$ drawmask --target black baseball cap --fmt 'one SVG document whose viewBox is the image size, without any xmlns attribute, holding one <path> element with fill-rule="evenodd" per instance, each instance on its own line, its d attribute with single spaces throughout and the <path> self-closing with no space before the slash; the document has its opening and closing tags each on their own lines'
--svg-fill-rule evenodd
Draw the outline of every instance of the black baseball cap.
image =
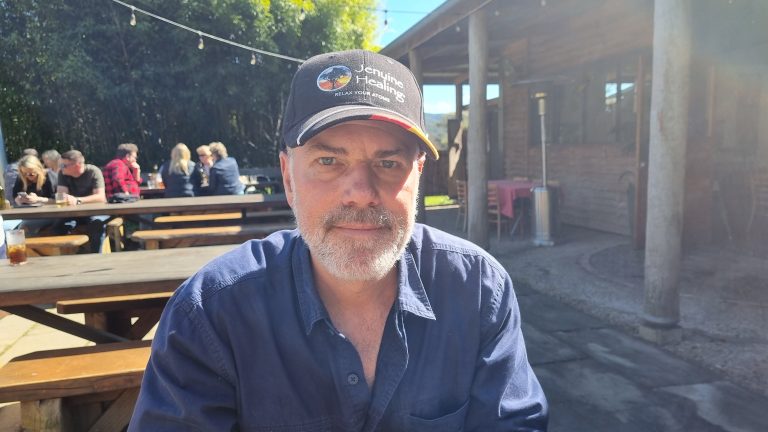
<svg viewBox="0 0 768 432">
<path fill-rule="evenodd" d="M 431 143 L 426 134 L 420 86 L 409 69 L 391 58 L 365 50 L 352 50 L 317 55 L 309 59 L 299 67 L 292 81 L 290 94 L 286 106 L 282 131 L 285 145 L 292 148 L 304 145 L 308 140 L 329 127 L 351 120 L 376 120 L 396 124 L 417 137 L 421 148 L 435 160 L 439 157 L 436 147 Z"/>
</svg>

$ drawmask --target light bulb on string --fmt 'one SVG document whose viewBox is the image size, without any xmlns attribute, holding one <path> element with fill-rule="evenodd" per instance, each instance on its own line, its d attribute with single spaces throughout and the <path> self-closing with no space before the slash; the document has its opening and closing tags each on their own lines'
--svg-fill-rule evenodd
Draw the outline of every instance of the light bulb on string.
<svg viewBox="0 0 768 432">
<path fill-rule="evenodd" d="M 384 21 L 383 23 L 385 28 L 388 27 L 388 11 L 386 8 L 384 11 Z"/>
<path fill-rule="evenodd" d="M 306 11 L 304 7 L 304 1 L 302 0 L 301 5 L 299 17 L 299 20 L 302 21 L 306 18 Z"/>
<path fill-rule="evenodd" d="M 201 32 L 198 32 L 199 38 L 198 44 L 198 48 L 199 50 L 203 50 L 204 48 L 204 40 L 203 40 Z"/>
<path fill-rule="evenodd" d="M 252 56 L 250 62 L 251 65 L 256 65 L 257 61 L 255 53 L 252 53 Z"/>
<path fill-rule="evenodd" d="M 135 14 L 135 8 L 133 7 L 131 7 L 131 12 L 130 25 L 132 26 L 136 26 L 137 22 L 137 20 Z"/>
</svg>

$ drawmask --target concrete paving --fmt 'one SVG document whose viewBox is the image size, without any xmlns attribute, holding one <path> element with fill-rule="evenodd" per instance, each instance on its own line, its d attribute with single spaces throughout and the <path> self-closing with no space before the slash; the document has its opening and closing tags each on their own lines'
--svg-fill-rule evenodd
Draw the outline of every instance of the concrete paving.
<svg viewBox="0 0 768 432">
<path fill-rule="evenodd" d="M 567 244 L 550 248 L 534 248 L 528 240 L 505 237 L 499 242 L 492 240 L 491 251 L 510 272 L 515 283 L 530 360 L 549 399 L 551 412 L 550 431 L 632 432 L 665 431 L 673 432 L 768 431 L 768 397 L 734 381 L 720 371 L 695 361 L 687 360 L 668 349 L 639 339 L 630 325 L 636 322 L 642 295 L 635 285 L 606 277 L 589 266 L 589 257 L 622 242 L 615 235 L 583 234 Z M 85 341 L 13 316 L 0 319 L 0 366 L 17 355 L 37 350 L 89 344 Z M 427 211 L 428 223 L 455 233 L 455 209 Z M 0 409 L 0 431 L 13 430 L 18 418 L 18 407 L 11 405 Z M 764 342 L 750 333 L 750 342 L 761 347 Z M 683 302 L 683 308 L 696 309 L 696 305 Z M 754 302 L 739 301 L 754 309 Z M 703 321 L 697 318 L 690 321 L 695 324 Z M 720 343 L 730 343 L 726 337 Z M 706 301 L 707 306 L 718 302 Z"/>
<path fill-rule="evenodd" d="M 722 369 L 677 355 L 674 351 L 691 351 L 691 346 L 702 349 L 702 358 L 712 351 L 708 341 L 713 338 L 722 346 L 721 351 L 740 353 L 746 342 L 754 352 L 764 353 L 768 346 L 763 319 L 768 315 L 768 302 L 763 302 L 766 293 L 760 290 L 734 299 L 733 289 L 717 290 L 718 283 L 708 282 L 702 278 L 712 276 L 741 280 L 744 274 L 756 277 L 766 265 L 765 260 L 733 258 L 723 260 L 725 255 L 709 256 L 705 253 L 692 256 L 683 263 L 681 307 L 684 342 L 674 346 L 659 346 L 638 338 L 635 329 L 642 307 L 642 263 L 620 261 L 630 259 L 612 249 L 627 244 L 628 238 L 589 230 L 567 229 L 555 247 L 534 247 L 528 237 L 504 235 L 500 242 L 492 234 L 490 251 L 509 271 L 515 283 L 529 358 L 550 402 L 550 431 L 627 431 L 704 432 L 741 431 L 768 432 L 768 396 L 733 380 Z M 427 211 L 427 223 L 461 236 L 455 228 L 455 209 Z M 758 377 L 768 370 L 763 357 L 762 362 L 738 363 L 743 367 L 760 369 Z"/>
</svg>

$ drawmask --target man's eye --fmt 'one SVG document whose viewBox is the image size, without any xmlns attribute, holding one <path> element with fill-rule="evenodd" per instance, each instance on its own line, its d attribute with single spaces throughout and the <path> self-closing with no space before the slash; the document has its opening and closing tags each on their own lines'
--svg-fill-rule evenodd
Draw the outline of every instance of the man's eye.
<svg viewBox="0 0 768 432">
<path fill-rule="evenodd" d="M 335 158 L 333 157 L 321 157 L 317 160 L 319 161 L 320 165 L 326 166 L 333 165 L 334 161 L 335 163 Z"/>
<path fill-rule="evenodd" d="M 384 169 L 385 168 L 389 169 L 397 167 L 397 162 L 390 160 L 383 160 L 381 161 L 381 165 Z"/>
</svg>

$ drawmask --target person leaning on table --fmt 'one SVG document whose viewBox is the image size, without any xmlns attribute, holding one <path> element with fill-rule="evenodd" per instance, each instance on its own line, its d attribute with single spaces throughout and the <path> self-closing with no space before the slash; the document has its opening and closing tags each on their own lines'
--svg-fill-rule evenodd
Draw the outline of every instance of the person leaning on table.
<svg viewBox="0 0 768 432">
<path fill-rule="evenodd" d="M 539 431 L 547 428 L 547 400 L 528 362 L 520 324 L 520 315 L 510 276 L 492 256 L 469 242 L 415 222 L 418 185 L 426 157 L 437 160 L 438 152 L 425 135 L 420 87 L 409 70 L 392 59 L 370 52 L 358 50 L 318 55 L 304 62 L 294 76 L 284 118 L 285 149 L 279 154 L 285 190 L 299 229 L 277 232 L 262 240 L 251 240 L 208 264 L 179 288 L 163 311 L 129 431 L 218 430 L 394 431 Z"/>
<path fill-rule="evenodd" d="M 85 158 L 79 150 L 71 150 L 61 154 L 60 170 L 58 177 L 57 192 L 64 192 L 68 205 L 73 206 L 88 203 L 106 203 L 104 178 L 100 169 L 93 165 L 85 163 Z M 89 235 L 91 252 L 99 252 L 104 233 L 104 221 L 108 218 L 105 216 L 94 216 L 71 219 L 65 223 L 71 230 L 84 231 Z"/>
<path fill-rule="evenodd" d="M 28 155 L 21 158 L 18 162 L 19 175 L 13 187 L 14 202 L 17 207 L 55 203 L 55 193 L 57 185 L 57 179 L 56 174 L 46 169 L 38 158 L 32 155 Z M 27 219 L 20 222 L 19 227 L 25 230 L 28 235 L 34 235 L 39 234 L 41 230 L 48 229 L 58 231 L 60 222 L 56 219 Z"/>
</svg>

